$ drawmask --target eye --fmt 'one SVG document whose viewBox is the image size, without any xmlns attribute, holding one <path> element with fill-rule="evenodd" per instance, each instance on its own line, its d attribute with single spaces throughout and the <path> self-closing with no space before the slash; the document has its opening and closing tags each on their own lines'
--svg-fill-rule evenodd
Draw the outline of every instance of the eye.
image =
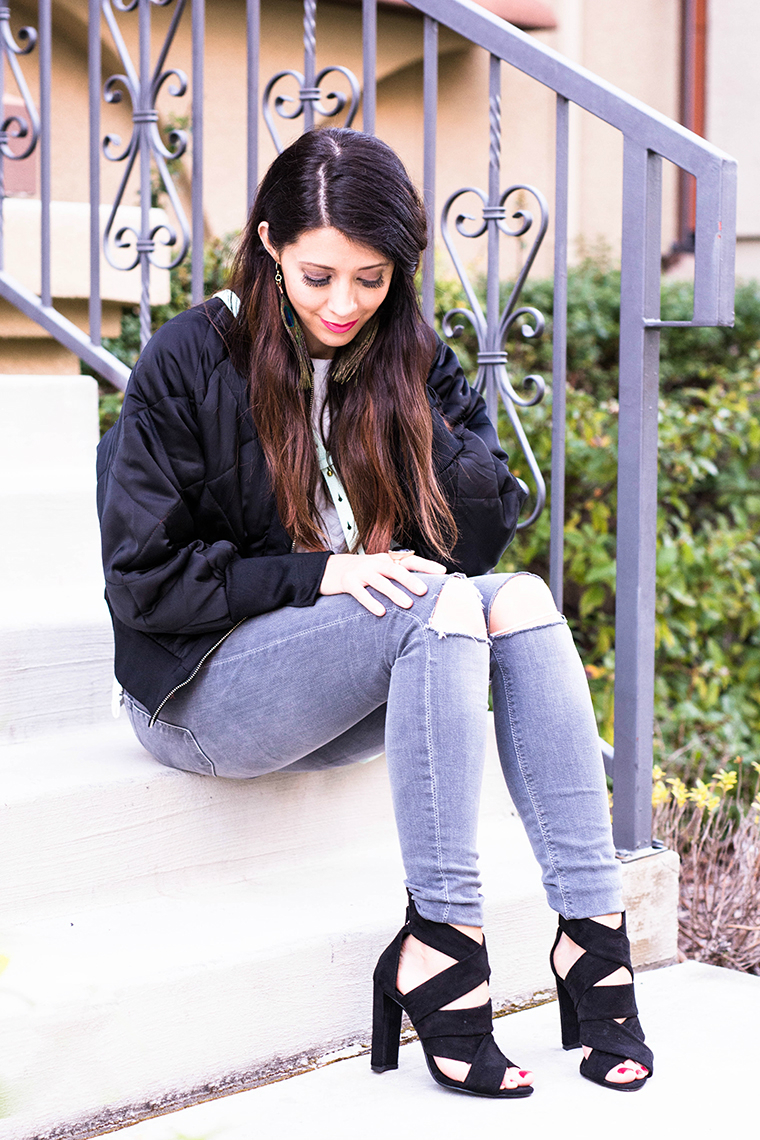
<svg viewBox="0 0 760 1140">
<path fill-rule="evenodd" d="M 365 287 L 374 289 L 382 287 L 384 283 L 384 279 L 382 275 L 378 278 L 373 280 L 362 279 L 358 279 L 360 284 Z"/>
<path fill-rule="evenodd" d="M 322 278 L 317 278 L 311 277 L 303 272 L 302 279 L 304 283 L 312 287 L 322 287 L 328 285 L 330 280 L 329 275 Z"/>
</svg>

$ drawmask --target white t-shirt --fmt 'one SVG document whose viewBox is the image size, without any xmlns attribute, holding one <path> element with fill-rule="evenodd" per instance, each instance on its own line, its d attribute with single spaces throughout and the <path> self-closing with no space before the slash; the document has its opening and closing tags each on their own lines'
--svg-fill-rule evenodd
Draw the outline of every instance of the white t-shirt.
<svg viewBox="0 0 760 1140">
<path fill-rule="evenodd" d="M 320 478 L 316 494 L 316 503 L 322 529 L 325 533 L 328 547 L 335 553 L 348 553 L 348 548 L 338 514 L 327 489 L 324 480 Z M 329 409 L 324 406 L 327 393 L 327 376 L 331 362 L 329 359 L 313 359 L 314 381 L 311 416 L 313 429 L 317 432 L 321 426 L 323 439 L 327 437 L 329 430 Z M 319 422 L 323 408 L 322 423 Z"/>
</svg>

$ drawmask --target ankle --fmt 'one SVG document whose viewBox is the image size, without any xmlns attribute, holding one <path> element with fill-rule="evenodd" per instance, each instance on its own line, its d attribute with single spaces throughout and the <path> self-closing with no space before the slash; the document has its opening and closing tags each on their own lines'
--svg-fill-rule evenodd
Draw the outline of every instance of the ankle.
<svg viewBox="0 0 760 1140">
<path fill-rule="evenodd" d="M 469 926 L 454 924 L 450 924 L 454 928 L 481 945 L 484 940 L 484 936 L 482 927 Z"/>
<path fill-rule="evenodd" d="M 616 912 L 618 913 L 596 916 L 591 916 L 590 920 L 601 924 L 615 930 L 621 928 L 623 917 L 622 912 Z"/>
</svg>

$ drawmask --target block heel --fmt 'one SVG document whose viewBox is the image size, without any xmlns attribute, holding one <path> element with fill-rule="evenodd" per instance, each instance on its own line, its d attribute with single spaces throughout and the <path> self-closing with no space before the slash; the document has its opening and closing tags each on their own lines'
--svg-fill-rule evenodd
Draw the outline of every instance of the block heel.
<svg viewBox="0 0 760 1140">
<path fill-rule="evenodd" d="M 403 1009 L 375 982 L 374 987 L 372 1040 L 371 1051 L 371 1067 L 374 1072 L 380 1073 L 398 1068 L 398 1060 Z"/>
<path fill-rule="evenodd" d="M 565 1051 L 581 1048 L 580 1031 L 580 1026 L 573 1001 L 571 997 L 560 980 L 557 980 L 557 989 L 560 1017 L 562 1046 Z"/>
</svg>

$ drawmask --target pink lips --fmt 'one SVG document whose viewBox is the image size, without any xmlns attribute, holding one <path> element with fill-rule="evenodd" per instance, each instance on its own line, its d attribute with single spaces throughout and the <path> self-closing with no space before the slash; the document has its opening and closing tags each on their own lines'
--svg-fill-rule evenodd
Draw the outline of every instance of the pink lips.
<svg viewBox="0 0 760 1140">
<path fill-rule="evenodd" d="M 320 318 L 327 329 L 336 334 L 343 334 L 351 329 L 358 323 L 357 320 L 352 321 L 346 324 L 337 324 L 328 322 L 321 318 Z"/>
</svg>

